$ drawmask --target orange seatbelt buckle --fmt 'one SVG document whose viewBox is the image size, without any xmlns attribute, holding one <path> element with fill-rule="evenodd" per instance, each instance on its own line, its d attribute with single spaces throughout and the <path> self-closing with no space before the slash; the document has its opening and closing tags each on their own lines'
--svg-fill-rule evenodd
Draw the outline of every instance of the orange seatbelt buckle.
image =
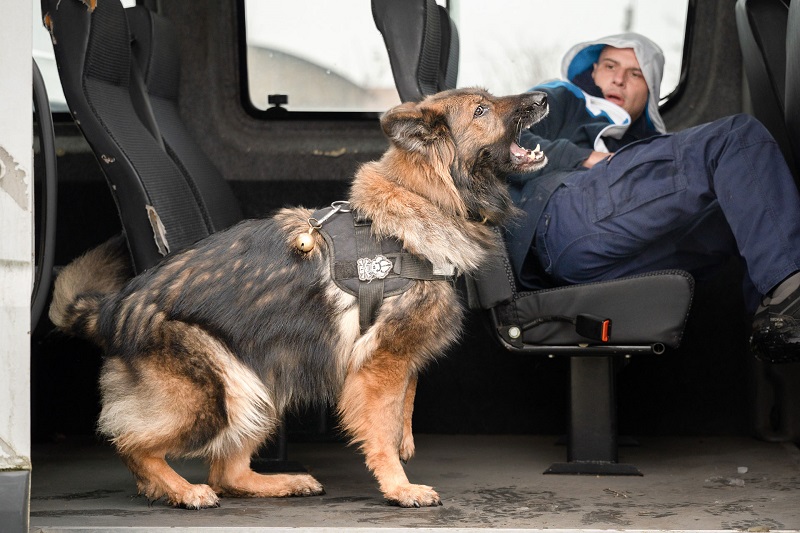
<svg viewBox="0 0 800 533">
<path fill-rule="evenodd" d="M 611 319 L 596 316 L 587 314 L 583 314 L 576 317 L 575 326 L 576 332 L 580 335 L 587 338 L 605 343 L 609 342 L 611 334 L 611 327 L 612 323 Z"/>
</svg>

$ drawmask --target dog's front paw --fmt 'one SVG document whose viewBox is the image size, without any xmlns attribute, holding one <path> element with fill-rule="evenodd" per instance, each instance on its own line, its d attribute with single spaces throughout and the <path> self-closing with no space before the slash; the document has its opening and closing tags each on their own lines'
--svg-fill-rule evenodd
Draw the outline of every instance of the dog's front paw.
<svg viewBox="0 0 800 533">
<path fill-rule="evenodd" d="M 405 484 L 386 492 L 384 495 L 389 502 L 403 507 L 416 507 L 435 506 L 442 505 L 441 499 L 436 491 L 430 486 L 410 484 Z"/>
<path fill-rule="evenodd" d="M 180 507 L 188 509 L 198 509 L 219 507 L 219 499 L 216 493 L 212 490 L 210 486 L 203 484 L 190 485 L 188 489 L 180 493 L 171 493 L 167 495 L 168 502 L 175 507 Z"/>
<path fill-rule="evenodd" d="M 408 460 L 412 458 L 415 452 L 415 446 L 413 437 L 410 433 L 404 435 L 401 441 L 399 449 L 399 457 L 403 462 L 407 462 Z"/>
</svg>

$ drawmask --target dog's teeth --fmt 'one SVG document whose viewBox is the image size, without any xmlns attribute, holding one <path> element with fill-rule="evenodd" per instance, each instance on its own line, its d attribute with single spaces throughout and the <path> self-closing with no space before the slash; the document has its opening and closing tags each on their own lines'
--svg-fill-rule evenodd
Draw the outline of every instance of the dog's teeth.
<svg viewBox="0 0 800 533">
<path fill-rule="evenodd" d="M 543 152 L 541 151 L 540 144 L 536 144 L 538 145 L 533 149 L 528 149 L 527 154 L 528 158 L 536 162 L 540 161 L 543 156 Z"/>
<path fill-rule="evenodd" d="M 541 151 L 540 144 L 537 144 L 537 145 L 533 151 L 534 160 L 538 162 L 542 160 L 545 154 Z"/>
</svg>

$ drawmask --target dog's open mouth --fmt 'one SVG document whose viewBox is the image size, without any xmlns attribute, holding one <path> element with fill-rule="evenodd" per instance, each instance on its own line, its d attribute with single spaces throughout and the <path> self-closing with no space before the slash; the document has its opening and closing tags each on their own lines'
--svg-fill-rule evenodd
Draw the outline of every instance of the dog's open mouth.
<svg viewBox="0 0 800 533">
<path fill-rule="evenodd" d="M 522 147 L 520 143 L 523 130 L 524 130 L 537 123 L 548 114 L 549 108 L 545 107 L 543 112 L 538 112 L 539 117 L 529 116 L 517 120 L 515 136 L 510 146 L 510 158 L 512 165 L 522 172 L 537 170 L 546 164 L 547 158 L 538 143 L 534 149 L 529 149 Z"/>
<path fill-rule="evenodd" d="M 514 165 L 518 167 L 527 167 L 527 166 L 543 162 L 545 159 L 545 155 L 538 144 L 534 149 L 527 149 L 522 147 L 516 142 L 512 142 L 510 149 L 511 160 Z"/>
</svg>

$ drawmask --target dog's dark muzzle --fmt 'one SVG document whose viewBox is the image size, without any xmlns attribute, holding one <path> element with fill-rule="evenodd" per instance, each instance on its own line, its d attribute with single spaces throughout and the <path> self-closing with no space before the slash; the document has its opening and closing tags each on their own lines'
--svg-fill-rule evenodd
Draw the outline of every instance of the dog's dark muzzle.
<svg viewBox="0 0 800 533">
<path fill-rule="evenodd" d="M 547 108 L 547 97 L 546 93 L 539 91 L 532 91 L 524 94 L 525 100 L 524 105 L 528 106 L 532 106 L 535 108 Z"/>
<path fill-rule="evenodd" d="M 520 118 L 518 122 L 520 125 L 520 130 L 530 127 L 546 116 L 549 110 L 546 93 L 538 91 L 534 91 L 520 95 L 522 100 L 519 107 L 520 111 Z"/>
<path fill-rule="evenodd" d="M 524 93 L 514 97 L 517 101 L 515 107 L 515 111 L 510 117 L 510 128 L 513 132 L 513 138 L 516 143 L 520 143 L 520 138 L 522 131 L 532 126 L 538 122 L 548 114 L 549 109 L 547 101 L 547 96 L 544 92 L 536 91 Z"/>
</svg>

